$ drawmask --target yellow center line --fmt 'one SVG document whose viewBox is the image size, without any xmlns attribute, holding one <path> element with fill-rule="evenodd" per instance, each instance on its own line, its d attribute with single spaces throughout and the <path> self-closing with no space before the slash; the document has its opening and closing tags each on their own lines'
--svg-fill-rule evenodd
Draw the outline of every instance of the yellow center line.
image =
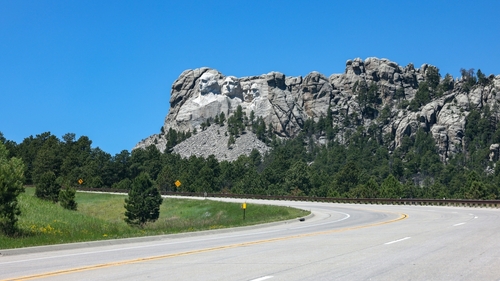
<svg viewBox="0 0 500 281">
<path fill-rule="evenodd" d="M 358 226 L 339 229 L 317 232 L 281 237 L 234 244 L 202 249 L 183 252 L 135 259 L 87 266 L 45 273 L 31 275 L 27 276 L 1 280 L 2 281 L 25 280 L 29 280 L 79 272 L 110 267 L 157 260 L 183 256 L 214 251 L 260 244 L 294 239 L 315 236 L 336 233 L 365 228 L 383 225 L 403 220 L 409 217 L 407 214 L 400 214 L 398 218 L 387 221 Z"/>
</svg>

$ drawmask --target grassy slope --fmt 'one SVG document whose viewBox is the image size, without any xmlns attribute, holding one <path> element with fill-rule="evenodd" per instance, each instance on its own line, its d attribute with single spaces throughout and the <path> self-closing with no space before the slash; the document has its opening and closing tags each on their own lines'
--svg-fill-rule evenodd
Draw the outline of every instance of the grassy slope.
<svg viewBox="0 0 500 281">
<path fill-rule="evenodd" d="M 16 237 L 7 237 L 0 234 L 0 249 L 14 248 L 31 246 L 120 238 L 175 233 L 249 225 L 261 223 L 295 218 L 306 215 L 308 212 L 291 208 L 262 205 L 248 205 L 246 212 L 246 220 L 241 219 L 243 214 L 239 204 L 218 202 L 209 200 L 164 199 L 160 212 L 160 218 L 156 222 L 148 224 L 143 228 L 136 228 L 128 226 L 124 221 L 124 203 L 125 195 L 77 193 L 76 198 L 78 205 L 78 212 L 66 210 L 56 204 L 46 202 L 34 197 L 34 188 L 27 188 L 25 193 L 19 197 L 22 214 L 19 219 L 18 225 L 22 232 Z"/>
</svg>

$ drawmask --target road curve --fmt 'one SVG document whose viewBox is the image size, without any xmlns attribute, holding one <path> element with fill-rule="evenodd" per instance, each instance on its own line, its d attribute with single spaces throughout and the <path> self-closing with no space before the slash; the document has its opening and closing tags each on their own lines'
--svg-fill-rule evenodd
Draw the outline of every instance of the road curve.
<svg viewBox="0 0 500 281">
<path fill-rule="evenodd" d="M 404 280 L 500 280 L 500 209 L 450 207 L 414 206 L 363 205 L 299 202 L 247 200 L 249 213 L 253 204 L 273 204 L 290 206 L 310 210 L 315 215 L 302 222 L 298 220 L 256 227 L 249 227 L 175 235 L 167 235 L 144 241 L 108 245 L 87 243 L 85 248 L 54 248 L 50 251 L 37 251 L 41 248 L 31 248 L 29 253 L 6 255 L 0 256 L 0 280 L 230 280 Z M 229 201 L 239 201 L 234 199 L 219 199 Z"/>
</svg>

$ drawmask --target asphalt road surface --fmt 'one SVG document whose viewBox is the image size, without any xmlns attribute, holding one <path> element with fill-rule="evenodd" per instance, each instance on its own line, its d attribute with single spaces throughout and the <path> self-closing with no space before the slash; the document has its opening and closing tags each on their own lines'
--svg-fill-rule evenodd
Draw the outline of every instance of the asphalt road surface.
<svg viewBox="0 0 500 281">
<path fill-rule="evenodd" d="M 291 206 L 311 210 L 314 215 L 302 221 L 296 220 L 259 226 L 147 238 L 45 247 L 37 247 L 12 251 L 0 251 L 0 280 L 236 280 L 269 281 L 282 280 L 500 280 L 500 210 L 491 208 L 368 205 L 247 200 L 247 215 L 251 215 L 252 204 L 261 203 Z"/>
</svg>

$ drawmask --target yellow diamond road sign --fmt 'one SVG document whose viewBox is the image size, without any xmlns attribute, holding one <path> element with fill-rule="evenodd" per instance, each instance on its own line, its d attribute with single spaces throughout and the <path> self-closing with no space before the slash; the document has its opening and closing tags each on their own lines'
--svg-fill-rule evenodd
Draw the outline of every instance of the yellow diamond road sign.
<svg viewBox="0 0 500 281">
<path fill-rule="evenodd" d="M 178 179 L 174 184 L 175 184 L 177 188 L 181 185 L 181 183 Z"/>
<path fill-rule="evenodd" d="M 79 179 L 78 182 L 80 185 L 84 182 L 83 181 L 82 179 Z"/>
</svg>

